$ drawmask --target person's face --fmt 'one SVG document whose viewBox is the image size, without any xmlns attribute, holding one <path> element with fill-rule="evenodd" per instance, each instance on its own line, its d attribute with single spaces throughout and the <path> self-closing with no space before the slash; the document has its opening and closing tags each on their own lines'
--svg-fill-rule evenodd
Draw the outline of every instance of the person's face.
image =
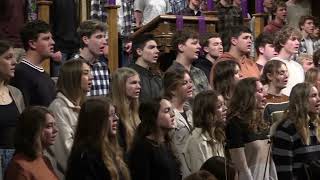
<svg viewBox="0 0 320 180">
<path fill-rule="evenodd" d="M 13 77 L 14 76 L 15 68 L 15 67 L 17 63 L 16 58 L 15 60 L 14 55 L 13 48 L 9 48 L 8 50 L 1 55 L 0 56 L 0 77 L 4 79 L 9 79 Z"/>
<path fill-rule="evenodd" d="M 189 75 L 190 74 L 185 73 L 184 78 L 181 84 L 179 85 L 178 86 L 176 92 L 173 94 L 177 95 L 175 96 L 185 101 L 186 100 L 190 99 L 191 97 L 192 99 L 193 93 L 193 83 Z"/>
<path fill-rule="evenodd" d="M 202 2 L 202 0 L 189 0 L 189 4 L 190 4 L 195 7 L 200 7 L 200 6 Z"/>
<path fill-rule="evenodd" d="M 263 6 L 268 9 L 271 9 L 273 5 L 273 0 L 264 0 L 263 2 Z"/>
<path fill-rule="evenodd" d="M 144 45 L 143 49 L 137 49 L 137 54 L 148 64 L 153 64 L 157 63 L 157 62 L 159 55 L 159 50 L 158 50 L 156 41 L 152 40 L 146 42 L 145 47 Z"/>
<path fill-rule="evenodd" d="M 160 129 L 164 129 L 169 130 L 174 129 L 176 126 L 175 120 L 174 118 L 175 116 L 172 105 L 168 100 L 164 99 L 163 98 L 160 102 L 160 108 L 158 113 L 157 124 Z"/>
<path fill-rule="evenodd" d="M 275 17 L 283 21 L 286 21 L 287 15 L 287 8 L 285 7 L 278 7 L 274 15 L 277 16 Z"/>
<path fill-rule="evenodd" d="M 105 33 L 105 32 L 100 31 L 98 30 L 89 37 L 85 36 L 82 39 L 84 43 L 87 47 L 92 55 L 95 57 L 99 57 L 99 56 L 104 54 L 104 49 L 107 44 Z"/>
<path fill-rule="evenodd" d="M 117 130 L 119 117 L 118 116 L 115 110 L 115 107 L 112 105 L 110 105 L 109 112 L 109 118 L 108 116 L 110 130 L 109 133 L 109 135 L 114 136 L 117 134 Z"/>
<path fill-rule="evenodd" d="M 320 34 L 319 27 L 316 27 L 314 28 L 313 37 L 318 38 L 320 38 Z"/>
<path fill-rule="evenodd" d="M 297 54 L 299 49 L 300 43 L 299 39 L 297 38 L 299 37 L 294 36 L 290 36 L 290 37 L 284 45 L 284 47 L 283 47 L 286 52 L 290 54 Z"/>
<path fill-rule="evenodd" d="M 259 48 L 260 52 L 262 53 L 266 60 L 269 60 L 274 57 L 278 55 L 278 53 L 276 52 L 274 47 L 273 44 L 267 44 L 263 47 Z"/>
<path fill-rule="evenodd" d="M 223 52 L 223 47 L 222 43 L 221 38 L 211 38 L 207 41 L 209 42 L 207 47 L 204 47 L 204 51 L 209 54 L 212 58 L 216 59 L 221 56 L 221 55 Z"/>
<path fill-rule="evenodd" d="M 313 86 L 311 89 L 309 96 L 309 112 L 319 114 L 320 112 L 320 100 L 317 88 Z"/>
<path fill-rule="evenodd" d="M 184 44 L 179 44 L 179 48 L 180 50 L 183 54 L 185 58 L 192 61 L 198 59 L 200 50 L 201 48 L 200 44 L 198 39 L 193 39 L 189 38 Z"/>
<path fill-rule="evenodd" d="M 140 83 L 140 79 L 138 75 L 134 75 L 130 77 L 126 80 L 126 94 L 128 98 L 135 99 L 139 98 L 141 88 Z"/>
<path fill-rule="evenodd" d="M 93 78 L 91 73 L 91 69 L 89 65 L 85 63 L 83 63 L 82 67 L 81 84 L 81 89 L 85 92 L 89 92 L 91 88 L 92 84 L 92 80 Z"/>
<path fill-rule="evenodd" d="M 250 52 L 252 44 L 252 35 L 249 33 L 243 33 L 237 38 L 232 38 L 232 42 L 237 48 L 241 53 L 246 54 Z"/>
<path fill-rule="evenodd" d="M 303 26 L 301 26 L 302 31 L 304 31 L 308 34 L 310 34 L 310 35 L 314 33 L 315 25 L 314 26 L 314 21 L 310 19 L 306 20 Z"/>
<path fill-rule="evenodd" d="M 31 48 L 31 49 L 35 50 L 43 59 L 51 57 L 54 53 L 54 45 L 55 43 L 53 39 L 52 38 L 52 34 L 49 32 L 45 33 L 39 33 L 37 40 L 31 40 L 30 39 L 29 44 Z"/>
<path fill-rule="evenodd" d="M 56 136 L 57 136 L 58 130 L 56 126 L 56 122 L 54 118 L 51 114 L 46 114 L 46 121 L 43 129 L 42 130 L 40 140 L 41 138 L 41 143 L 43 148 L 45 148 L 49 147 L 49 146 L 54 144 Z"/>
<path fill-rule="evenodd" d="M 288 70 L 285 64 L 282 64 L 280 68 L 273 73 L 272 76 L 270 73 L 269 77 L 271 81 L 270 83 L 272 83 L 274 87 L 278 89 L 282 89 L 286 87 L 288 82 L 288 78 L 289 74 L 288 75 Z"/>
<path fill-rule="evenodd" d="M 242 75 L 240 71 L 240 68 L 237 64 L 235 67 L 235 71 L 234 78 L 237 83 L 240 79 L 242 79 L 243 76 Z"/>
<path fill-rule="evenodd" d="M 221 121 L 226 121 L 227 107 L 224 100 L 223 96 L 219 95 L 218 98 L 217 106 L 216 115 L 217 119 Z"/>
<path fill-rule="evenodd" d="M 256 91 L 255 95 L 256 101 L 256 105 L 257 109 L 264 109 L 266 102 L 265 94 L 262 83 L 260 81 L 256 81 Z"/>
<path fill-rule="evenodd" d="M 307 58 L 306 58 L 302 60 L 302 66 L 304 70 L 304 72 L 307 72 L 309 69 L 314 67 L 313 59 Z"/>
</svg>

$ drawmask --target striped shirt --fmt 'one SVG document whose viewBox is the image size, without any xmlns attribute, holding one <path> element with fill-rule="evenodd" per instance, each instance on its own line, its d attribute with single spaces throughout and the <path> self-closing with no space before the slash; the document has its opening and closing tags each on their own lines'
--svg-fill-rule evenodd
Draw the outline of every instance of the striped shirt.
<svg viewBox="0 0 320 180">
<path fill-rule="evenodd" d="M 271 94 L 267 94 L 266 97 L 266 103 L 267 101 L 264 111 L 264 120 L 271 124 L 276 121 L 282 119 L 283 112 L 288 108 L 289 102 L 288 96 L 285 95 L 277 96 Z"/>
<path fill-rule="evenodd" d="M 303 144 L 301 136 L 299 135 L 295 126 L 291 120 L 286 120 L 281 122 L 277 128 L 273 140 L 273 146 L 272 151 L 274 162 L 275 162 L 278 176 L 278 179 L 291 180 L 297 179 L 298 180 L 302 179 L 306 179 L 306 175 L 304 171 L 303 165 L 313 160 L 320 160 L 320 143 L 317 141 L 316 134 L 317 129 L 311 122 L 309 126 L 310 134 L 310 145 L 305 145 Z"/>
</svg>

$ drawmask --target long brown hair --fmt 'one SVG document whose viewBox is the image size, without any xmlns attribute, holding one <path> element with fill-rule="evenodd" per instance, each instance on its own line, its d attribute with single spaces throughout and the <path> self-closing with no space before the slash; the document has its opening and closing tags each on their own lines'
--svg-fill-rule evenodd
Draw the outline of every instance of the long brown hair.
<svg viewBox="0 0 320 180">
<path fill-rule="evenodd" d="M 302 141 L 305 145 L 309 145 L 310 143 L 310 137 L 309 122 L 313 123 L 317 130 L 316 129 L 316 134 L 318 142 L 320 141 L 319 126 L 320 121 L 318 116 L 319 115 L 310 113 L 309 104 L 309 98 L 310 92 L 312 87 L 314 87 L 312 84 L 308 83 L 300 83 L 293 87 L 293 88 L 290 94 L 289 101 L 289 106 L 288 111 L 285 116 L 285 119 L 287 119 L 293 122 L 296 128 L 298 133 L 301 137 Z"/>
<path fill-rule="evenodd" d="M 123 68 L 116 69 L 118 70 L 113 74 L 112 79 L 112 101 L 115 106 L 116 106 L 117 112 L 119 114 L 121 123 L 124 124 L 126 137 L 125 138 L 127 148 L 127 152 L 129 150 L 133 140 L 134 132 L 140 122 L 139 113 L 138 115 L 139 105 L 139 100 L 137 99 L 129 99 L 126 94 L 126 82 L 128 78 L 139 74 L 134 70 L 129 68 L 123 67 Z"/>
<path fill-rule="evenodd" d="M 33 106 L 26 108 L 19 117 L 17 122 L 18 122 L 15 135 L 15 140 L 14 145 L 15 149 L 15 153 L 22 153 L 29 158 L 33 160 L 37 158 L 39 154 L 38 150 L 40 149 L 42 150 L 47 147 L 42 147 L 41 142 L 40 144 L 38 140 L 40 139 L 41 133 L 45 126 L 46 122 L 46 115 L 49 114 L 53 116 L 52 112 L 49 111 L 48 108 L 40 106 Z"/>
<path fill-rule="evenodd" d="M 224 97 L 225 100 L 230 100 L 231 97 L 233 93 L 234 89 L 236 85 L 236 81 L 234 77 L 236 73 L 236 66 L 240 67 L 239 63 L 233 60 L 224 60 L 226 61 L 221 61 L 216 63 L 212 68 L 210 74 L 210 83 L 213 88 L 220 94 Z"/>
<path fill-rule="evenodd" d="M 220 120 L 216 118 L 217 105 L 218 101 L 218 94 L 213 90 L 207 90 L 209 91 L 204 91 L 197 94 L 194 100 L 193 105 L 193 116 L 194 126 L 202 129 L 202 133 L 203 133 L 207 132 L 211 138 L 218 141 L 219 143 L 224 144 L 225 140 L 224 123 Z"/>
<path fill-rule="evenodd" d="M 256 101 L 255 94 L 257 90 L 256 84 L 259 80 L 257 78 L 251 77 L 250 78 L 246 78 L 239 81 L 235 88 L 234 93 L 230 101 L 228 113 L 228 119 L 232 118 L 232 117 L 236 116 L 240 118 L 242 122 L 241 123 L 245 124 L 248 129 L 249 130 L 254 132 L 267 130 L 268 126 L 267 125 L 264 121 L 262 117 L 262 112 L 256 108 Z"/>
<path fill-rule="evenodd" d="M 82 66 L 87 63 L 81 58 L 79 58 L 77 59 L 70 60 L 63 64 L 61 68 L 60 69 L 59 77 L 57 83 L 57 90 L 60 92 L 76 105 L 77 105 L 76 102 L 79 97 L 82 103 L 84 99 L 86 94 L 82 89 L 81 86 L 81 79 L 83 72 Z"/>
<path fill-rule="evenodd" d="M 82 104 L 81 109 L 79 114 L 78 123 L 76 131 L 72 149 L 71 154 L 85 148 L 91 148 L 96 151 L 101 153 L 102 158 L 104 163 L 106 167 L 110 173 L 111 179 L 118 180 L 122 177 L 127 180 L 131 179 L 130 178 L 129 171 L 126 165 L 123 160 L 123 155 L 122 151 L 117 142 L 117 137 L 110 135 L 110 124 L 108 119 L 110 114 L 109 113 L 110 106 L 112 106 L 111 102 L 108 98 L 104 97 L 98 97 L 89 99 Z"/>
</svg>

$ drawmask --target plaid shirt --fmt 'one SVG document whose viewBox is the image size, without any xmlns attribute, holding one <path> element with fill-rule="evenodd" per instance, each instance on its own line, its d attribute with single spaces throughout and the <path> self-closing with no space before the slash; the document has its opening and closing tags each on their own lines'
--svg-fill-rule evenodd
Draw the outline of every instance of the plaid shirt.
<svg viewBox="0 0 320 180">
<path fill-rule="evenodd" d="M 187 1 L 185 0 L 169 0 L 170 6 L 171 4 L 172 13 L 174 14 L 178 14 L 187 7 Z"/>
<path fill-rule="evenodd" d="M 91 74 L 93 77 L 92 84 L 90 92 L 87 93 L 87 96 L 102 96 L 107 95 L 110 91 L 110 74 L 107 62 L 106 63 L 105 59 L 100 58 L 99 60 L 92 64 L 88 63 L 90 65 L 91 69 Z M 83 58 L 78 54 L 77 54 L 73 57 L 78 58 Z"/>
<path fill-rule="evenodd" d="M 221 33 L 222 33 L 229 30 L 231 27 L 243 25 L 243 20 L 242 13 L 240 8 L 235 6 L 230 6 L 226 7 L 224 6 L 219 2 L 216 6 L 216 11 L 218 11 L 218 16 L 219 20 L 218 27 L 218 32 Z"/>
<path fill-rule="evenodd" d="M 203 91 L 211 89 L 211 88 L 208 81 L 207 77 L 203 71 L 196 67 L 192 65 L 191 66 L 190 71 L 190 75 L 193 82 L 193 92 L 194 96 Z M 170 66 L 168 70 L 173 70 L 183 68 L 185 67 L 179 63 L 175 61 L 174 61 L 172 65 Z"/>
<path fill-rule="evenodd" d="M 134 20 L 134 10 L 133 8 L 134 0 L 120 0 L 120 3 L 122 4 L 119 4 L 119 1 L 117 0 L 117 4 L 118 4 L 122 7 L 120 7 L 119 11 L 122 11 L 123 17 L 122 21 L 123 23 L 121 26 L 121 35 L 125 37 L 126 39 L 132 32 L 133 34 Z M 90 15 L 91 19 L 100 20 L 98 21 L 106 22 L 107 18 L 107 13 L 104 8 L 104 5 L 108 3 L 108 0 L 91 0 L 91 8 Z"/>
<path fill-rule="evenodd" d="M 305 39 L 306 38 L 303 38 L 300 43 L 299 52 L 300 53 L 307 53 L 311 55 L 313 55 L 313 54 L 316 50 L 320 49 L 320 42 L 319 38 L 318 40 L 312 40 L 313 42 L 313 52 L 308 52 L 307 45 Z"/>
</svg>

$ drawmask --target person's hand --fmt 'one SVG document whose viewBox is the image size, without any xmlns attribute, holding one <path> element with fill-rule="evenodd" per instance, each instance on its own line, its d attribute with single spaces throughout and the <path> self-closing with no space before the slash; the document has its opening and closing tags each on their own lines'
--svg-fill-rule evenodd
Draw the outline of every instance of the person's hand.
<svg viewBox="0 0 320 180">
<path fill-rule="evenodd" d="M 128 41 L 130 42 L 125 43 L 125 47 L 123 48 L 125 48 L 125 52 L 129 54 L 131 53 L 132 49 L 132 41 Z"/>
<path fill-rule="evenodd" d="M 51 57 L 54 62 L 61 62 L 62 60 L 62 53 L 60 51 L 56 51 L 58 52 L 53 53 Z"/>
</svg>

